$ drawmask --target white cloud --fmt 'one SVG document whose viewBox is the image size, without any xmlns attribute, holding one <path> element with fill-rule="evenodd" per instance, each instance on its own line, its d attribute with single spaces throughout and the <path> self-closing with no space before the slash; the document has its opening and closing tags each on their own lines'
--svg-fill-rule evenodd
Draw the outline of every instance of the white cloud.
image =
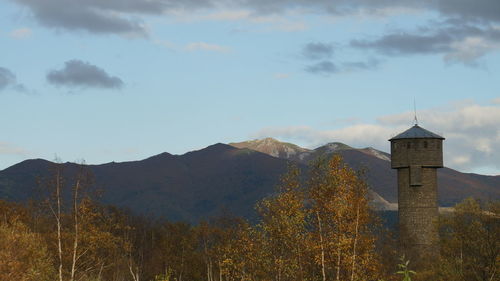
<svg viewBox="0 0 500 281">
<path fill-rule="evenodd" d="M 308 27 L 303 18 L 303 13 L 300 11 L 288 11 L 283 14 L 259 14 L 249 9 L 222 9 L 224 8 L 207 13 L 206 11 L 196 12 L 181 10 L 170 11 L 168 14 L 176 20 L 180 22 L 192 22 L 215 21 L 228 21 L 255 24 L 256 28 L 250 28 L 254 31 L 271 31 L 294 32 L 306 30 Z"/>
<path fill-rule="evenodd" d="M 418 113 L 421 126 L 446 138 L 444 148 L 445 165 L 458 170 L 470 172 L 486 170 L 495 171 L 495 175 L 500 173 L 500 104 L 490 105 L 481 105 L 468 101 L 420 111 Z M 306 126 L 294 126 L 278 128 L 265 128 L 256 133 L 253 137 L 276 137 L 292 142 L 296 141 L 312 148 L 331 142 L 342 142 L 355 147 L 366 147 L 371 146 L 384 151 L 389 151 L 389 138 L 409 128 L 412 124 L 414 114 L 410 111 L 398 114 L 379 117 L 375 124 L 357 124 L 334 130 L 319 130 Z"/>
<path fill-rule="evenodd" d="M 44 26 L 58 30 L 62 29 L 68 31 L 82 30 L 97 34 L 135 34 L 146 38 L 149 33 L 143 24 L 147 16 L 175 15 L 180 14 L 189 18 L 197 17 L 201 19 L 200 15 L 217 20 L 236 20 L 253 18 L 261 16 L 315 15 L 327 15 L 331 17 L 347 16 L 351 18 L 357 15 L 375 17 L 388 17 L 410 13 L 425 12 L 435 13 L 443 18 L 451 18 L 476 22 L 483 22 L 497 24 L 500 20 L 498 0 L 467 1 L 447 0 L 428 1 L 416 0 L 394 1 L 352 0 L 289 0 L 283 1 L 247 0 L 239 1 L 217 0 L 106 0 L 102 1 L 90 0 L 71 1 L 63 0 L 12 0 L 28 9 L 35 21 Z M 214 14 L 207 17 L 206 14 L 211 12 Z M 301 27 L 296 25 L 293 30 Z"/>
<path fill-rule="evenodd" d="M 268 25 L 267 30 L 273 30 L 287 32 L 292 32 L 303 31 L 307 29 L 307 25 L 301 20 L 295 16 L 291 14 L 283 15 L 262 15 L 258 16 L 251 14 L 247 19 L 250 23 L 264 24 Z"/>
<path fill-rule="evenodd" d="M 177 44 L 166 40 L 156 39 L 152 41 L 157 45 L 161 46 L 167 49 L 174 51 L 186 52 L 207 51 L 211 52 L 228 53 L 232 51 L 230 47 L 204 42 L 193 42 L 185 44 L 186 45 L 181 44 Z"/>
<path fill-rule="evenodd" d="M 461 156 L 451 157 L 450 162 L 454 164 L 455 165 L 465 165 L 470 163 L 470 156 L 464 155 Z"/>
<path fill-rule="evenodd" d="M 226 53 L 231 51 L 231 48 L 228 47 L 215 44 L 212 44 L 204 42 L 192 42 L 194 43 L 190 43 L 185 46 L 185 49 L 189 51 L 200 51 L 198 50 Z"/>
<path fill-rule="evenodd" d="M 275 79 L 286 79 L 290 77 L 290 74 L 286 73 L 275 73 L 274 76 Z"/>
<path fill-rule="evenodd" d="M 27 151 L 21 148 L 16 146 L 9 143 L 4 142 L 0 142 L 0 155 L 24 155 L 28 152 Z"/>
<path fill-rule="evenodd" d="M 24 39 L 29 37 L 33 34 L 32 33 L 31 29 L 27 28 L 18 28 L 20 29 L 13 30 L 10 34 L 11 37 L 17 39 Z"/>
<path fill-rule="evenodd" d="M 154 43 L 161 46 L 166 48 L 169 49 L 173 50 L 177 49 L 176 44 L 173 43 L 169 41 L 165 40 L 162 40 L 156 39 L 152 41 L 154 42 Z"/>
<path fill-rule="evenodd" d="M 488 53 L 500 50 L 500 42 L 493 42 L 483 37 L 467 37 L 462 40 L 457 42 L 450 43 L 451 52 L 444 56 L 445 61 L 450 62 L 462 62 L 467 64 L 472 62 L 473 63 L 479 58 L 487 54 Z"/>
</svg>

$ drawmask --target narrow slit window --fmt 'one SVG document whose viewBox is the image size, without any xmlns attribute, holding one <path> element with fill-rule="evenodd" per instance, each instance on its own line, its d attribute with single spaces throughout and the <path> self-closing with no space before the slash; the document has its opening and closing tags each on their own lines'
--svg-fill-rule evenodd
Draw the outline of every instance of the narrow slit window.
<svg viewBox="0 0 500 281">
<path fill-rule="evenodd" d="M 417 165 L 411 165 L 410 168 L 410 186 L 421 186 L 422 184 L 422 167 Z"/>
</svg>

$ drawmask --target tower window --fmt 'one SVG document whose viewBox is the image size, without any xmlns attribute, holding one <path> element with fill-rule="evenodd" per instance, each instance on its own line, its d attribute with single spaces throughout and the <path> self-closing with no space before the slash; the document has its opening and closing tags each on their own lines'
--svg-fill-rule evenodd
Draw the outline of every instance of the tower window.
<svg viewBox="0 0 500 281">
<path fill-rule="evenodd" d="M 411 147 L 411 146 L 410 142 L 407 142 L 407 149 L 410 149 Z"/>
<path fill-rule="evenodd" d="M 427 141 L 424 141 L 423 143 L 423 147 L 426 148 L 428 148 L 428 144 Z"/>
<path fill-rule="evenodd" d="M 410 186 L 421 186 L 422 184 L 422 167 L 417 165 L 411 165 L 410 168 Z"/>
</svg>

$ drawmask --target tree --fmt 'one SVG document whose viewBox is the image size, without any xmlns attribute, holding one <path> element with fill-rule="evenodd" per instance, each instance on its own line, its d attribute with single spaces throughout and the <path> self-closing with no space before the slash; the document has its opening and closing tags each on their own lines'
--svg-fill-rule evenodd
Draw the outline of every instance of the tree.
<svg viewBox="0 0 500 281">
<path fill-rule="evenodd" d="M 221 280 L 252 280 L 257 271 L 256 260 L 256 240 L 254 229 L 244 219 L 231 216 L 227 212 L 223 215 L 206 221 L 202 221 L 195 229 L 199 243 L 199 249 L 202 253 L 203 259 L 206 266 L 206 278 L 208 281 Z"/>
<path fill-rule="evenodd" d="M 341 156 L 335 155 L 328 161 L 320 159 L 313 163 L 308 189 L 308 200 L 310 205 L 311 225 L 313 230 L 311 246 L 315 251 L 315 261 L 320 266 L 321 280 L 377 280 L 380 266 L 378 258 L 375 252 L 375 237 L 374 233 L 375 219 L 369 208 L 367 186 L 360 175 L 343 163 Z"/>
<path fill-rule="evenodd" d="M 437 269 L 439 278 L 443 280 L 483 281 L 498 280 L 500 274 L 499 270 L 500 266 L 500 202 L 491 202 L 482 206 L 478 200 L 470 198 L 458 204 L 454 208 L 454 212 L 449 215 L 442 218 L 441 223 L 441 266 Z"/>
<path fill-rule="evenodd" d="M 51 196 L 46 202 L 47 209 L 33 204 L 26 208 L 18 204 L 0 202 L 0 280 L 52 280 L 57 279 L 65 281 L 94 280 L 124 281 L 169 280 L 245 281 L 272 280 L 281 281 L 332 280 L 379 280 L 381 267 L 375 251 L 374 217 L 369 209 L 367 187 L 359 174 L 347 167 L 338 155 L 329 160 L 316 161 L 304 177 L 297 167 L 291 167 L 278 184 L 275 193 L 264 199 L 256 206 L 261 218 L 259 223 L 252 225 L 243 219 L 226 215 L 201 223 L 196 227 L 180 222 L 173 223 L 166 221 L 133 215 L 115 207 L 100 205 L 84 192 L 89 185 L 88 177 L 81 166 L 69 165 L 64 172 L 61 165 L 57 164 L 53 175 L 46 183 L 50 188 Z M 482 231 L 489 234 L 482 240 L 492 242 L 496 232 Z M 489 208 L 489 212 L 498 214 L 498 209 Z M 492 224 L 488 221 L 484 228 L 490 229 Z M 46 210 L 41 213 L 37 208 Z"/>
<path fill-rule="evenodd" d="M 37 234 L 30 231 L 28 227 L 17 219 L 10 222 L 4 221 L 0 222 L 0 280 L 33 281 L 49 281 L 54 280 L 55 274 L 52 266 L 52 262 L 44 240 Z"/>
<path fill-rule="evenodd" d="M 63 281 L 63 260 L 62 237 L 62 216 L 63 212 L 62 210 L 63 200 L 62 196 L 63 188 L 62 164 L 57 163 L 54 168 L 54 174 L 47 184 L 48 187 L 53 189 L 52 190 L 51 198 L 46 201 L 47 205 L 49 208 L 52 214 L 56 224 L 57 234 L 57 246 L 58 268 L 58 273 L 59 281 Z"/>
<path fill-rule="evenodd" d="M 262 221 L 259 227 L 264 237 L 264 248 L 269 256 L 269 261 L 266 265 L 267 271 L 272 275 L 274 280 L 304 280 L 304 257 L 306 250 L 305 242 L 306 238 L 306 214 L 304 193 L 300 185 L 299 171 L 297 167 L 291 167 L 288 173 L 283 176 L 277 190 L 277 194 L 260 202 L 257 206 L 258 213 L 261 215 Z"/>
<path fill-rule="evenodd" d="M 123 239 L 123 235 L 129 228 L 121 214 L 113 208 L 108 208 L 100 205 L 85 197 L 78 205 L 79 223 L 80 230 L 78 235 L 78 249 L 75 267 L 75 280 L 84 280 L 91 279 L 100 280 L 107 276 L 111 275 L 110 270 L 121 271 L 125 269 L 128 245 L 127 241 Z M 69 230 L 70 244 L 74 242 L 74 233 Z M 74 252 L 73 251 L 70 256 L 72 262 L 74 259 Z"/>
<path fill-rule="evenodd" d="M 52 176 L 44 182 L 51 195 L 45 202 L 54 223 L 54 234 L 49 228 L 45 236 L 50 243 L 55 242 L 55 248 L 59 281 L 67 280 L 72 281 L 93 278 L 100 279 L 106 269 L 116 263 L 117 252 L 125 252 L 126 242 L 115 233 L 120 226 L 115 225 L 103 208 L 93 202 L 90 196 L 91 176 L 87 168 L 83 163 L 76 165 L 63 166 L 63 164 L 57 163 L 53 166 Z M 114 262 L 111 258 L 115 258 Z"/>
</svg>

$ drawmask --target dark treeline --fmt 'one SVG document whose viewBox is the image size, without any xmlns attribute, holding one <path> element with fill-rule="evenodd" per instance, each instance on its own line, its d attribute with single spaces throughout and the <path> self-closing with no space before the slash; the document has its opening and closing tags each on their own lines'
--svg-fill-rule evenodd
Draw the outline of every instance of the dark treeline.
<svg viewBox="0 0 500 281">
<path fill-rule="evenodd" d="M 300 280 L 401 280 L 404 276 L 395 273 L 398 263 L 397 243 L 380 225 L 379 220 L 368 204 L 367 186 L 359 175 L 345 165 L 339 157 L 334 157 L 329 161 L 319 161 L 313 164 L 306 181 L 302 181 L 298 169 L 291 167 L 278 186 L 275 194 L 259 202 L 256 207 L 260 220 L 255 224 L 226 213 L 193 226 L 182 222 L 171 222 L 135 215 L 125 210 L 97 203 L 89 176 L 82 168 L 71 180 L 63 178 L 61 169 L 56 165 L 52 177 L 41 181 L 44 198 L 23 205 L 0 200 L 0 280 L 119 281 L 125 280 L 188 281 L 273 280 L 277 281 Z M 471 199 L 457 206 L 456 211 L 442 219 L 441 259 L 434 262 L 431 270 L 411 276 L 416 280 L 498 280 L 498 270 L 500 263 L 500 249 L 499 204 L 483 204 Z"/>
</svg>

